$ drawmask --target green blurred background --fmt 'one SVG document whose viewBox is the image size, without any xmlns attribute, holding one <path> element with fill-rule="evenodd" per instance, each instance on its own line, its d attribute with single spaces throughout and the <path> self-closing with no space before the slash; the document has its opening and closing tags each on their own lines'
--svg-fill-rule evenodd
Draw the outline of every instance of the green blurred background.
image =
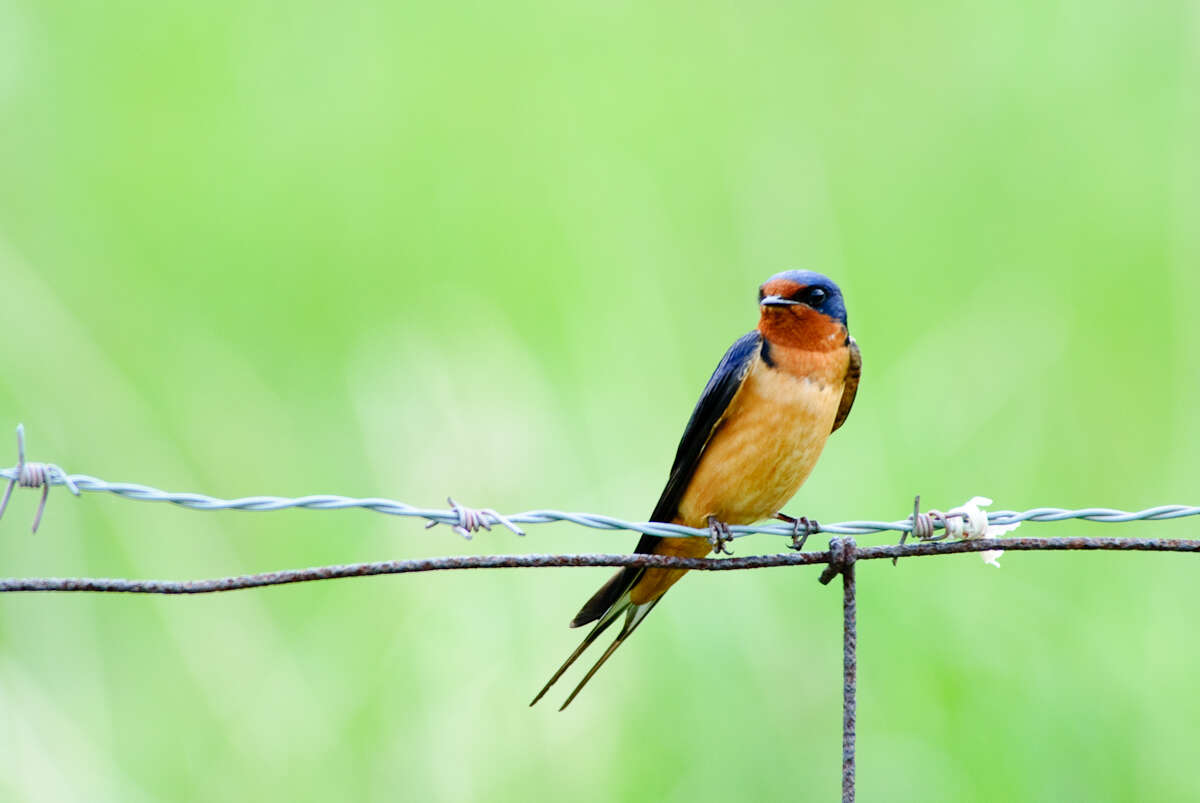
<svg viewBox="0 0 1200 803">
<path fill-rule="evenodd" d="M 1193 2 L 994 2 L 969 4 L 420 4 L 0 0 L 0 456 L 11 453 L 11 426 L 26 423 L 32 455 L 81 473 L 215 495 L 346 493 L 439 506 L 446 495 L 509 512 L 545 506 L 644 519 L 657 497 L 691 405 L 725 347 L 756 322 L 756 284 L 781 268 L 813 267 L 841 282 L 866 368 L 855 411 L 789 510 L 825 520 L 904 517 L 915 492 L 943 510 L 981 493 L 1003 508 L 1098 505 L 1131 508 L 1200 499 L 1200 325 L 1200 8 Z M 370 578 L 192 598 L 12 594 L 0 599 L 0 800 L 836 800 L 840 751 L 840 597 L 805 568 L 688 577 L 566 714 L 525 704 L 580 637 L 565 623 L 609 570 L 567 569 Z M 1195 561 L 1179 555 L 1007 554 L 996 571 L 972 555 L 860 567 L 859 781 L 861 800 L 1186 800 L 1200 798 Z M 27 533 L 37 494 L 20 491 L 0 526 L 0 574 L 194 578 L 328 563 L 485 551 L 628 551 L 635 537 L 556 525 L 474 538 L 363 512 L 204 513 L 93 496 L 76 501 L 57 489 L 38 536 Z M 1026 525 L 1019 534 L 1196 537 L 1196 520 L 1161 523 Z M 781 549 L 778 539 L 739 540 L 738 554 Z"/>
</svg>

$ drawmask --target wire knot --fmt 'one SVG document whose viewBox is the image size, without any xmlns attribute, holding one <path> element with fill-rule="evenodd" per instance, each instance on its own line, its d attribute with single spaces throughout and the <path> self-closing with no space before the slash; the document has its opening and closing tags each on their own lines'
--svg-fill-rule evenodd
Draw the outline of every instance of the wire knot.
<svg viewBox="0 0 1200 803">
<path fill-rule="evenodd" d="M 949 538 L 961 538 L 966 530 L 968 537 L 978 528 L 978 523 L 972 519 L 964 529 L 964 519 L 968 514 L 958 510 L 946 513 L 936 510 L 931 510 L 925 513 L 920 512 L 920 495 L 914 498 L 914 510 L 910 518 L 912 535 L 920 541 L 937 541 Z M 909 532 L 905 531 L 901 534 L 900 544 L 903 545 Z M 986 513 L 983 519 L 983 525 L 986 529 Z M 938 528 L 943 531 L 939 534 L 935 534 Z"/>
<path fill-rule="evenodd" d="M 933 541 L 945 539 L 950 533 L 950 525 L 951 517 L 936 510 L 932 510 L 923 514 L 920 509 L 920 494 L 914 497 L 913 513 L 910 518 L 911 524 L 911 534 L 920 541 Z M 910 531 L 902 531 L 899 541 L 900 546 L 904 545 Z M 943 531 L 940 535 L 935 535 L 935 530 L 939 525 Z M 898 558 L 893 557 L 892 564 L 896 565 Z"/>
<path fill-rule="evenodd" d="M 936 510 L 931 510 L 926 513 L 915 510 L 913 518 L 912 535 L 921 541 L 936 541 L 961 535 L 962 529 L 961 514 L 946 514 Z M 939 527 L 943 531 L 939 534 L 934 534 Z"/>
<path fill-rule="evenodd" d="M 457 520 L 444 521 L 430 521 L 424 527 L 428 529 L 440 523 L 449 524 L 455 532 L 470 540 L 473 533 L 482 529 L 490 531 L 493 523 L 500 523 L 519 536 L 524 536 L 525 532 L 521 529 L 508 518 L 491 508 L 475 509 L 460 505 L 452 498 L 447 497 L 453 515 L 457 516 Z"/>
<path fill-rule="evenodd" d="M 24 428 L 20 423 L 17 427 L 18 462 L 10 478 L 2 500 L 0 500 L 0 518 L 4 514 L 14 487 L 31 488 L 43 488 L 42 496 L 32 524 L 32 532 L 36 533 L 44 513 L 49 489 L 52 484 L 65 484 L 74 495 L 79 496 L 80 492 L 68 474 L 56 464 L 26 461 L 25 453 Z"/>
<path fill-rule="evenodd" d="M 830 556 L 828 564 L 818 579 L 821 584 L 826 585 L 839 574 L 844 574 L 852 568 L 856 559 L 856 540 L 852 537 L 840 537 L 829 540 Z"/>
</svg>

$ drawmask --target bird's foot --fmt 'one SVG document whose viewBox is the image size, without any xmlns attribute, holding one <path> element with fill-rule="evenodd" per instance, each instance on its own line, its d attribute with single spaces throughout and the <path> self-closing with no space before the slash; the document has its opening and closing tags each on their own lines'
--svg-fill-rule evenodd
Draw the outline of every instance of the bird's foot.
<svg viewBox="0 0 1200 803">
<path fill-rule="evenodd" d="M 788 548 L 797 551 L 802 550 L 809 536 L 820 531 L 820 523 L 805 517 L 796 518 L 780 512 L 773 517 L 793 525 L 792 543 Z"/>
<path fill-rule="evenodd" d="M 720 521 L 714 516 L 708 516 L 709 539 L 713 549 L 716 553 L 732 555 L 732 551 L 727 548 L 726 544 L 732 541 L 733 537 L 728 525 Z"/>
</svg>

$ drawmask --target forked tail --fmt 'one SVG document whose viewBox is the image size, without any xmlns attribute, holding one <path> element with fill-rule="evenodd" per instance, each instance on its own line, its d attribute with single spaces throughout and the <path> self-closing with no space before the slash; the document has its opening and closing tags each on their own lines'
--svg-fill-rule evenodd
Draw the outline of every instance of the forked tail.
<svg viewBox="0 0 1200 803">
<path fill-rule="evenodd" d="M 574 699 L 592 677 L 623 642 L 636 628 L 657 603 L 658 599 L 639 605 L 631 602 L 627 591 L 600 619 L 579 645 L 553 675 L 531 702 L 531 706 L 537 703 L 550 688 L 595 640 L 624 612 L 626 617 L 620 632 L 609 647 L 583 677 L 558 710 L 564 710 Z"/>
</svg>

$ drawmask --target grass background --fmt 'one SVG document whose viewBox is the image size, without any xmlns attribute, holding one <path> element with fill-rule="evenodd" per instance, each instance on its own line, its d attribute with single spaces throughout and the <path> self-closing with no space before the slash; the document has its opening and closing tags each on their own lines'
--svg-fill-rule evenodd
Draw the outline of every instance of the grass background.
<svg viewBox="0 0 1200 803">
<path fill-rule="evenodd" d="M 1200 280 L 1200 13 L 1194 3 L 1039 2 L 957 4 L 477 3 L 422 4 L 0 0 L 0 430 L 25 422 L 32 455 L 81 473 L 219 495 L 345 493 L 436 505 L 446 496 L 507 511 L 549 506 L 643 518 L 655 502 L 691 405 L 726 345 L 754 325 L 756 284 L 784 267 L 818 268 L 841 282 L 866 368 L 855 411 L 790 509 L 823 520 L 903 517 L 915 492 L 942 509 L 981 493 L 1007 508 L 1196 502 L 1200 461 L 1200 331 L 1194 311 Z M 0 600 L 0 800 L 625 800 L 836 799 L 840 748 L 840 597 L 802 569 L 688 577 L 566 714 L 525 704 L 579 638 L 565 624 L 607 569 L 380 577 L 189 599 L 11 595 Z M 1195 566 L 1180 555 L 1008 554 L 997 571 L 972 556 L 860 567 L 859 783 L 862 800 L 1185 800 L 1200 797 Z M 201 513 L 95 497 L 74 501 L 58 489 L 37 537 L 26 531 L 37 495 L 20 492 L 0 527 L 0 575 L 199 577 L 337 562 L 485 551 L 627 551 L 635 538 L 557 525 L 463 541 L 448 531 L 359 512 Z M 1021 534 L 1195 537 L 1195 520 L 1165 523 L 1026 525 Z M 780 548 L 765 538 L 738 541 L 739 554 Z"/>
</svg>

